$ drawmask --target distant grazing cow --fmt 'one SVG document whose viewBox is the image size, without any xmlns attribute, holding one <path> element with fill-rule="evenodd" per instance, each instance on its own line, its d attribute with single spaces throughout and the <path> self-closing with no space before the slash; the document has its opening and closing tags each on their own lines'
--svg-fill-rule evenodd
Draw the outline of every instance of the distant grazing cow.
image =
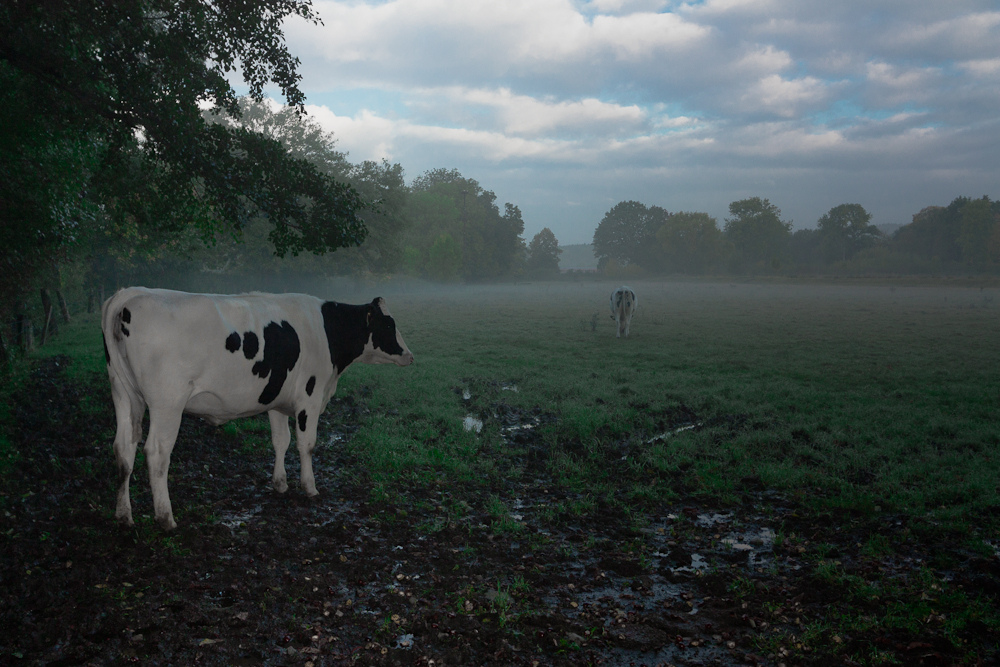
<svg viewBox="0 0 1000 667">
<path fill-rule="evenodd" d="M 630 322 L 637 307 L 637 298 L 632 289 L 626 286 L 622 286 L 614 290 L 610 298 L 610 306 L 612 313 L 612 317 L 616 322 L 618 330 L 619 339 L 623 333 L 628 338 L 629 332 Z"/>
<path fill-rule="evenodd" d="M 166 530 L 176 528 L 167 487 L 168 466 L 184 411 L 217 425 L 233 419 L 268 412 L 275 455 L 273 486 L 279 493 L 288 490 L 283 459 L 290 441 L 288 417 L 294 417 L 301 465 L 301 485 L 309 497 L 317 495 L 312 466 L 312 452 L 316 444 L 317 420 L 335 391 L 339 377 L 352 362 L 410 364 L 413 359 L 381 297 L 366 305 L 346 305 L 301 294 L 209 295 L 136 287 L 122 289 L 102 305 L 102 323 L 105 352 L 117 422 L 114 446 L 120 478 L 115 518 L 132 525 L 129 483 L 145 410 L 149 407 L 150 425 L 145 445 L 155 518 Z"/>
</svg>

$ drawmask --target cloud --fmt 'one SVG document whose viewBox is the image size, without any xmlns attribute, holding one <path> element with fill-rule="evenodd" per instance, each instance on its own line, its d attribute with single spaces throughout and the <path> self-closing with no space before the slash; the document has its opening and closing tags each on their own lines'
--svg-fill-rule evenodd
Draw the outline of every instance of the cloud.
<svg viewBox="0 0 1000 667">
<path fill-rule="evenodd" d="M 524 0 L 393 0 L 378 2 L 320 0 L 314 4 L 325 25 L 292 21 L 285 27 L 290 50 L 302 60 L 303 87 L 313 105 L 307 108 L 356 160 L 385 158 L 402 163 L 410 177 L 434 167 L 454 167 L 522 207 L 531 234 L 535 217 L 558 234 L 588 237 L 609 206 L 628 198 L 721 216 L 732 199 L 758 194 L 769 197 L 797 220 L 810 221 L 842 201 L 878 202 L 875 219 L 905 221 L 932 196 L 993 193 L 1000 178 L 1000 40 L 996 39 L 1000 16 L 991 0 L 914 0 L 815 2 L 796 0 Z M 588 233 L 571 232 L 579 225 L 591 225 Z"/>
</svg>

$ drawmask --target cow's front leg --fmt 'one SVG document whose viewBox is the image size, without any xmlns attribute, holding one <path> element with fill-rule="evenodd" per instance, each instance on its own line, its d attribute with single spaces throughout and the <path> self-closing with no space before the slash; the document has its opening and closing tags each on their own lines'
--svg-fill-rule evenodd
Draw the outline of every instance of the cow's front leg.
<svg viewBox="0 0 1000 667">
<path fill-rule="evenodd" d="M 286 492 L 288 488 L 286 473 L 284 463 L 285 455 L 290 442 L 290 432 L 288 422 L 288 416 L 272 409 L 267 413 L 270 421 L 272 436 L 272 442 L 275 453 L 275 461 L 272 481 L 274 489 L 280 493 Z"/>
<path fill-rule="evenodd" d="M 168 473 L 171 453 L 177 437 L 182 415 L 182 408 L 150 410 L 150 429 L 144 449 L 147 459 L 154 511 L 154 516 L 164 530 L 173 530 L 177 525 L 173 518 L 168 489 Z"/>
<path fill-rule="evenodd" d="M 298 412 L 295 419 L 296 423 L 296 440 L 300 458 L 300 464 L 301 472 L 300 479 L 302 487 L 307 496 L 313 497 L 319 494 L 316 488 L 312 464 L 312 453 L 316 445 L 317 427 L 319 410 L 312 411 L 303 409 Z"/>
</svg>

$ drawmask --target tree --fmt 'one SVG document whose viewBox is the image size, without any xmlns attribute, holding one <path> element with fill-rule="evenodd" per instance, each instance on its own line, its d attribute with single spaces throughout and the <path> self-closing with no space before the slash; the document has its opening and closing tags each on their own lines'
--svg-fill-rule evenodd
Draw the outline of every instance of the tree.
<svg viewBox="0 0 1000 667">
<path fill-rule="evenodd" d="M 630 200 L 618 203 L 605 214 L 595 231 L 593 239 L 594 253 L 598 260 L 598 268 L 603 270 L 611 259 L 621 266 L 636 264 L 647 269 L 653 269 L 656 264 L 656 241 L 655 234 L 671 215 L 664 209 L 657 206 L 647 207 L 642 203 Z"/>
<path fill-rule="evenodd" d="M 980 199 L 969 201 L 960 209 L 959 235 L 956 241 L 961 248 L 963 259 L 969 263 L 980 264 L 1000 261 L 996 240 L 1000 237 L 1000 205 L 991 202 L 988 196 L 984 196 Z"/>
<path fill-rule="evenodd" d="M 559 269 L 559 255 L 562 251 L 554 234 L 550 229 L 546 227 L 536 234 L 531 241 L 528 247 L 527 267 L 529 271 L 541 274 L 550 273 L 557 273 Z"/>
<path fill-rule="evenodd" d="M 438 280 L 449 281 L 457 277 L 461 265 L 462 259 L 458 245 L 449 233 L 439 235 L 430 248 L 428 254 L 427 271 L 429 276 Z"/>
<path fill-rule="evenodd" d="M 656 232 L 656 239 L 660 247 L 664 269 L 684 273 L 702 273 L 720 258 L 723 241 L 722 233 L 718 228 L 716 219 L 706 213 L 694 212 L 677 212 L 670 216 Z"/>
<path fill-rule="evenodd" d="M 961 232 L 961 210 L 970 200 L 966 197 L 957 197 L 947 207 L 935 206 L 926 207 L 913 216 L 911 223 L 903 226 L 893 235 L 892 244 L 894 249 L 910 253 L 918 257 L 946 262 L 957 262 L 961 260 L 962 250 L 958 242 L 958 238 Z"/>
<path fill-rule="evenodd" d="M 779 266 L 786 253 L 790 235 L 791 223 L 781 220 L 781 211 L 767 199 L 754 197 L 729 203 L 730 217 L 725 219 L 724 234 L 733 246 L 745 265 L 773 268 Z"/>
<path fill-rule="evenodd" d="M 870 224 L 871 216 L 860 204 L 842 204 L 832 208 L 818 220 L 817 228 L 827 261 L 845 261 L 852 258 L 858 251 L 875 245 L 883 236 L 876 226 Z"/>
<path fill-rule="evenodd" d="M 457 170 L 436 169 L 428 171 L 416 178 L 411 186 L 414 201 L 408 225 L 407 242 L 422 251 L 437 241 L 441 233 L 448 233 L 457 243 L 461 259 L 461 276 L 467 280 L 489 280 L 516 273 L 523 261 L 525 248 L 522 236 L 524 225 L 519 208 L 507 202 L 502 215 L 496 203 L 496 195 L 492 191 L 484 190 L 476 180 L 463 177 Z"/>
<path fill-rule="evenodd" d="M 237 3 L 192 0 L 181 3 L 170 0 L 46 0 L 8 0 L 0 4 L 0 89 L 4 95 L 0 131 L 0 166 L 4 174 L 32 174 L 30 182 L 0 178 L 0 228 L 18 230 L 16 244 L 0 246 L 0 266 L 31 269 L 37 257 L 71 250 L 91 236 L 114 245 L 122 237 L 155 245 L 193 229 L 206 238 L 223 229 L 238 231 L 256 216 L 265 216 L 271 226 L 269 237 L 278 254 L 307 251 L 321 253 L 361 242 L 366 231 L 358 215 L 365 203 L 353 188 L 323 173 L 305 159 L 292 157 L 275 139 L 246 128 L 205 122 L 198 105 L 207 101 L 217 110 L 238 118 L 240 107 L 227 75 L 239 67 L 253 99 L 261 100 L 265 86 L 274 81 L 290 105 L 302 111 L 304 98 L 298 87 L 297 61 L 285 47 L 282 22 L 293 15 L 317 23 L 309 0 L 249 0 Z"/>
</svg>

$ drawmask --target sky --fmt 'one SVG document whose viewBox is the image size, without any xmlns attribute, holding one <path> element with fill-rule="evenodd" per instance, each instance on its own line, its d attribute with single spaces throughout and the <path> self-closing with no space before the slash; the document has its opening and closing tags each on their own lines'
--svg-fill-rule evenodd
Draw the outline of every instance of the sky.
<svg viewBox="0 0 1000 667">
<path fill-rule="evenodd" d="M 810 228 L 832 207 L 845 203 L 862 204 L 876 225 L 905 224 L 926 205 L 946 205 L 957 196 L 1000 198 L 1000 5 L 994 0 L 709 0 L 700 3 L 654 0 L 396 0 L 380 1 L 314 1 L 323 26 L 290 19 L 284 27 L 289 49 L 299 60 L 308 114 L 335 137 L 352 162 L 384 159 L 403 165 L 407 182 L 433 168 L 455 169 L 497 194 L 498 204 L 515 203 L 523 214 L 526 241 L 547 226 L 562 244 L 589 243 L 604 214 L 619 202 L 630 199 L 676 211 L 707 211 L 723 228 L 730 202 L 754 196 L 770 199 L 795 229 Z"/>
</svg>

